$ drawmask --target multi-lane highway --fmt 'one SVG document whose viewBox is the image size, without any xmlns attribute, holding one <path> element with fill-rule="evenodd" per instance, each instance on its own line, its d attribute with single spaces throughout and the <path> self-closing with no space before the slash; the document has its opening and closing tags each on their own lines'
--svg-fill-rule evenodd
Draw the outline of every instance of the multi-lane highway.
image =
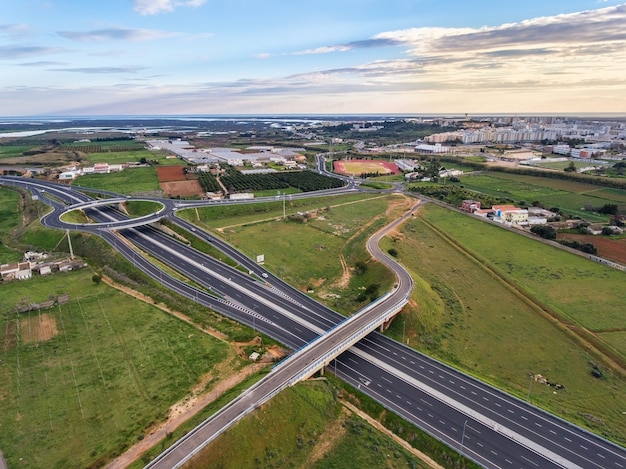
<svg viewBox="0 0 626 469">
<path fill-rule="evenodd" d="M 485 467 L 555 467 L 626 468 L 626 450 L 437 362 L 377 333 L 371 333 L 329 365 L 330 369 L 343 379 L 374 398 L 387 407 Z M 144 227 L 121 231 L 122 238 L 94 227 L 97 232 L 150 275 L 178 292 L 258 329 L 291 347 L 297 349 L 342 321 L 341 316 L 290 287 L 263 270 L 209 233 L 194 228 L 193 234 L 209 240 L 254 272 L 254 276 L 243 274 L 177 242 L 155 230 Z M 130 248 L 127 242 L 132 242 L 178 269 L 207 290 L 193 288 L 164 274 Z M 56 196 L 48 199 L 52 206 L 72 193 L 70 204 L 85 199 L 66 188 L 57 186 Z M 44 198 L 53 188 L 33 182 L 28 186 Z M 111 209 L 96 209 L 95 217 L 122 217 Z M 269 275 L 260 282 L 262 273 Z M 177 219 L 182 226 L 188 223 Z"/>
</svg>

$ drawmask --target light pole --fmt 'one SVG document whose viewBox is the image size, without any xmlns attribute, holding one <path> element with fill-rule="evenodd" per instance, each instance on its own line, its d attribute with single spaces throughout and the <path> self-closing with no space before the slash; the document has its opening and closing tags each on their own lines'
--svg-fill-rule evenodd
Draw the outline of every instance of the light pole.
<svg viewBox="0 0 626 469">
<path fill-rule="evenodd" d="M 465 420 L 463 428 L 462 435 L 461 445 L 460 454 L 463 455 L 464 449 L 464 439 L 465 435 L 466 427 L 468 420 Z"/>
<path fill-rule="evenodd" d="M 405 336 L 406 322 L 406 318 L 403 318 L 403 330 L 402 343 L 405 344 Z"/>
<path fill-rule="evenodd" d="M 527 397 L 527 402 L 530 402 L 531 386 L 532 388 L 533 376 L 531 372 L 530 377 L 528 392 Z"/>
</svg>

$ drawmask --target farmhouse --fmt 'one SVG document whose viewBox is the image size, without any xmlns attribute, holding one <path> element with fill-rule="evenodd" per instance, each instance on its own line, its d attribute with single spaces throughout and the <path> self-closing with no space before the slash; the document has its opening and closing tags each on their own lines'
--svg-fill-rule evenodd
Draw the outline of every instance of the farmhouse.
<svg viewBox="0 0 626 469">
<path fill-rule="evenodd" d="M 474 213 L 476 210 L 480 210 L 480 203 L 479 201 L 469 200 L 464 200 L 462 203 L 461 210 L 465 211 L 466 212 Z"/>
<path fill-rule="evenodd" d="M 528 211 L 524 209 L 521 209 L 513 205 L 493 205 L 492 209 L 494 216 L 494 221 L 498 221 L 506 223 L 523 224 L 528 224 Z"/>
<path fill-rule="evenodd" d="M 24 262 L 18 262 L 7 264 L 2 264 L 0 267 L 0 276 L 3 281 L 18 280 L 28 279 L 32 277 L 31 263 L 28 261 Z"/>
</svg>

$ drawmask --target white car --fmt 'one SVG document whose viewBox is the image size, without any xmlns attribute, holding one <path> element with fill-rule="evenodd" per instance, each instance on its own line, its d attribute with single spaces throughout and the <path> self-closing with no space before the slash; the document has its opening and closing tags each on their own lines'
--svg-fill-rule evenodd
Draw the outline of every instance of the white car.
<svg viewBox="0 0 626 469">
<path fill-rule="evenodd" d="M 260 275 L 264 278 L 268 278 L 268 274 L 264 272 Z"/>
</svg>

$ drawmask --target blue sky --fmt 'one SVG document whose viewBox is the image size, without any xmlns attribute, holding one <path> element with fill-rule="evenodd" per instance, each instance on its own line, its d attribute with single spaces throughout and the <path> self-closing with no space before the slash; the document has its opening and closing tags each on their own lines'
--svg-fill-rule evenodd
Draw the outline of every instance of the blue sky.
<svg viewBox="0 0 626 469">
<path fill-rule="evenodd" d="M 318 0 L 309 2 L 292 0 L 0 0 L 0 115 L 293 114 L 370 113 L 515 113 L 626 112 L 626 2 L 607 0 L 527 0 L 518 2 L 497 0 Z"/>
</svg>

